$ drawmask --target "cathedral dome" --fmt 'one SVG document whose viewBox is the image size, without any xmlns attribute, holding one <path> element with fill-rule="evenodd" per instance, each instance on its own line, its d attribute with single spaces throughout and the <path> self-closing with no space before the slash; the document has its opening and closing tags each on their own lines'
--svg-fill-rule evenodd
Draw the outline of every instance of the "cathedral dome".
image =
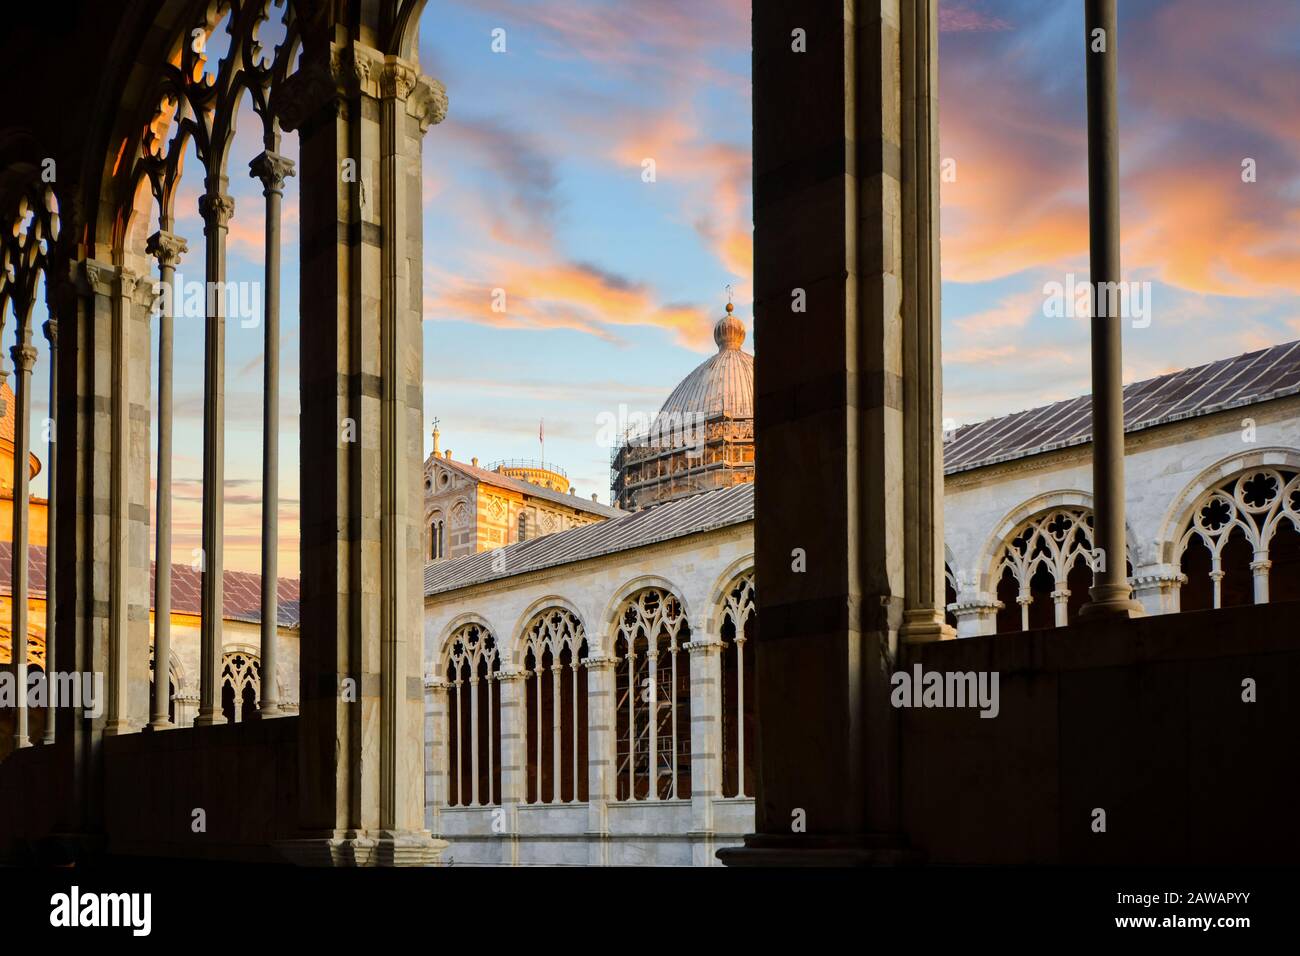
<svg viewBox="0 0 1300 956">
<path fill-rule="evenodd" d="M 754 394 L 753 356 L 741 349 L 747 332 L 744 323 L 733 314 L 729 303 L 727 313 L 714 327 L 714 337 L 719 352 L 695 368 L 672 392 L 659 412 L 659 419 L 676 416 L 673 420 L 686 420 L 685 416 L 715 416 L 720 414 L 733 418 L 752 418 Z"/>
</svg>

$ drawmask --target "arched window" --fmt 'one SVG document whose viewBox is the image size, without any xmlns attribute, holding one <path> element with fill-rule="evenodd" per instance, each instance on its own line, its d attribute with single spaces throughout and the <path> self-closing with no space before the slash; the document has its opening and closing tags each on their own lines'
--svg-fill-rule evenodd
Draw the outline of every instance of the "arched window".
<svg viewBox="0 0 1300 956">
<path fill-rule="evenodd" d="M 1004 605 L 997 615 L 997 633 L 1062 626 L 1077 618 L 1079 608 L 1088 601 L 1092 577 L 1090 561 L 1093 550 L 1093 516 L 1090 509 L 1081 505 L 1050 509 L 1033 516 L 1021 524 L 1003 546 L 993 568 L 997 599 Z"/>
<path fill-rule="evenodd" d="M 430 523 L 430 560 L 438 560 L 445 556 L 444 547 L 444 522 L 440 512 L 434 512 Z"/>
<path fill-rule="evenodd" d="M 501 775 L 500 692 L 497 677 L 500 661 L 496 640 L 482 625 L 470 623 L 458 628 L 449 641 L 445 674 L 448 686 L 449 742 L 449 804 L 455 806 L 496 804 L 500 799 Z"/>
<path fill-rule="evenodd" d="M 690 729 L 689 662 L 683 645 L 689 638 L 689 629 L 680 600 L 664 589 L 646 588 L 627 600 L 620 614 L 614 644 L 616 663 L 616 800 L 683 799 L 690 797 Z"/>
<path fill-rule="evenodd" d="M 1178 542 L 1178 557 L 1181 569 L 1188 579 L 1180 594 L 1180 609 L 1195 610 L 1300 598 L 1300 478 L 1298 472 L 1264 466 L 1239 473 L 1204 493 L 1194 506 Z"/>
<path fill-rule="evenodd" d="M 526 512 L 521 511 L 518 517 L 518 536 L 517 540 L 521 542 L 525 541 L 527 537 L 527 519 Z"/>
<path fill-rule="evenodd" d="M 722 718 L 722 796 L 727 797 L 745 797 L 755 795 L 754 784 L 756 720 L 753 701 L 755 646 L 751 639 L 756 618 L 754 574 L 752 569 L 738 576 L 729 587 L 722 612 L 721 636 Z"/>
<path fill-rule="evenodd" d="M 586 682 L 579 663 L 587 657 L 587 646 L 582 625 L 574 614 L 563 608 L 551 608 L 534 617 L 525 634 L 522 653 L 525 680 L 526 768 L 526 798 L 528 803 L 550 803 L 584 801 L 588 796 L 587 761 L 588 698 Z"/>
<path fill-rule="evenodd" d="M 221 693 L 222 712 L 228 723 L 238 723 L 255 717 L 260 700 L 261 676 L 261 661 L 253 655 L 237 652 L 225 654 L 223 658 Z"/>
</svg>

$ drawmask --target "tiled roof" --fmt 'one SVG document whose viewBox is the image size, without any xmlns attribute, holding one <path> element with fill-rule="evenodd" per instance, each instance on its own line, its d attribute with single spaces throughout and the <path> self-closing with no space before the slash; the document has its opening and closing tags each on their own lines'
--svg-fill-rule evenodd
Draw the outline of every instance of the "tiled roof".
<svg viewBox="0 0 1300 956">
<path fill-rule="evenodd" d="M 1300 340 L 1133 383 L 1123 387 L 1125 432 L 1300 393 Z M 945 473 L 953 473 L 1091 441 L 1091 395 L 1087 395 L 961 427 L 944 446 Z"/>
<path fill-rule="evenodd" d="M 228 620 L 260 624 L 260 605 L 261 575 L 254 573 L 227 569 L 223 576 L 223 618 Z M 200 595 L 201 575 L 187 564 L 172 564 L 172 610 L 177 613 L 200 615 Z M 278 583 L 278 622 L 280 627 L 295 628 L 300 625 L 299 583 L 297 579 L 281 577 Z M 46 548 L 42 546 L 30 546 L 28 563 L 29 573 L 29 593 L 34 597 L 45 597 Z M 0 594 L 12 595 L 12 542 L 0 540 Z M 151 565 L 150 585 L 151 607 L 154 590 L 154 566 Z"/>
<path fill-rule="evenodd" d="M 754 488 L 750 482 L 677 500 L 596 524 L 581 527 L 458 559 L 427 564 L 424 573 L 424 587 L 426 596 L 467 586 L 640 547 L 690 534 L 706 531 L 752 520 L 754 515 Z M 504 570 L 494 570 L 494 563 Z"/>
<path fill-rule="evenodd" d="M 450 459 L 438 457 L 439 462 L 473 480 L 546 500 L 556 504 L 605 518 L 610 518 L 624 515 L 624 511 L 572 494 L 566 494 L 502 474 Z"/>
</svg>

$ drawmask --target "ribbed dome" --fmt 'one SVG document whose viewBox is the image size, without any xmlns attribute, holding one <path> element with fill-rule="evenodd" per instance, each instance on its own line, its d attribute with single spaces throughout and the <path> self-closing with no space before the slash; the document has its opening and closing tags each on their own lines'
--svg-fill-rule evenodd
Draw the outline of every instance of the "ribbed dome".
<svg viewBox="0 0 1300 956">
<path fill-rule="evenodd" d="M 714 338 L 720 351 L 693 370 L 672 392 L 660 410 L 659 416 L 715 415 L 722 414 L 735 418 L 749 418 L 753 416 L 753 356 L 741 349 L 746 333 L 744 322 L 728 313 L 715 325 Z"/>
</svg>

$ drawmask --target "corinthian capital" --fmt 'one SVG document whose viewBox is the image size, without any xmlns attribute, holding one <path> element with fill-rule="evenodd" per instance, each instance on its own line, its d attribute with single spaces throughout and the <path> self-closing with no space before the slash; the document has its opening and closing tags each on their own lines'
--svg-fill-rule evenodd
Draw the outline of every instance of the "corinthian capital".
<svg viewBox="0 0 1300 956">
<path fill-rule="evenodd" d="M 209 192 L 202 195 L 199 200 L 199 212 L 207 227 L 214 227 L 225 228 L 234 213 L 234 201 L 232 196 L 219 193 Z"/>
<path fill-rule="evenodd" d="M 380 78 L 380 92 L 383 97 L 390 98 L 406 99 L 415 87 L 420 78 L 416 69 L 409 64 L 394 57 L 389 57 L 383 68 Z"/>
<path fill-rule="evenodd" d="M 295 166 L 292 160 L 280 154 L 269 151 L 265 151 L 250 161 L 250 176 L 259 179 L 264 187 L 264 194 L 282 193 L 286 177 L 294 175 Z"/>
<path fill-rule="evenodd" d="M 156 260 L 160 267 L 173 266 L 178 264 L 182 255 L 188 251 L 187 242 L 181 237 L 173 233 L 159 230 L 149 237 L 146 242 L 146 252 Z"/>
</svg>

